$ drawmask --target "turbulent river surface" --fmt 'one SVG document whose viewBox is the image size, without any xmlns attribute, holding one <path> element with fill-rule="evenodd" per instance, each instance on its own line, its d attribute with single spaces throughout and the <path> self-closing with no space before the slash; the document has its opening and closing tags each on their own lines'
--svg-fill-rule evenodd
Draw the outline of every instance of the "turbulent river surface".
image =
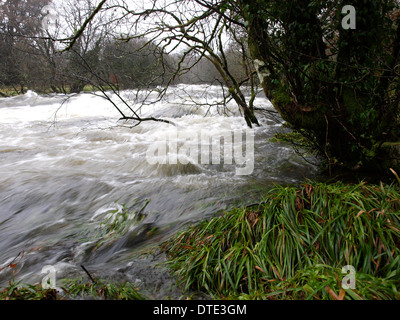
<svg viewBox="0 0 400 320">
<path fill-rule="evenodd" d="M 313 177 L 317 172 L 315 167 L 302 159 L 287 145 L 273 143 L 269 141 L 275 132 L 284 130 L 279 120 L 262 111 L 257 114 L 262 125 L 250 132 L 254 133 L 254 170 L 248 175 L 237 175 L 235 164 L 199 164 L 194 160 L 184 164 L 156 163 L 149 161 L 148 150 L 174 130 L 193 135 L 205 131 L 212 135 L 239 132 L 243 134 L 250 130 L 234 104 L 228 104 L 224 110 L 228 117 L 218 108 L 209 106 L 223 96 L 219 87 L 177 85 L 162 101 L 141 107 L 141 115 L 159 117 L 172 121 L 176 126 L 158 122 L 144 122 L 133 128 L 134 123 L 119 122 L 120 114 L 110 102 L 97 95 L 90 94 L 41 96 L 31 91 L 22 96 L 0 99 L 0 286 L 6 285 L 11 278 L 33 284 L 44 278 L 43 267 L 52 265 L 56 271 L 56 279 L 86 277 L 81 264 L 98 278 L 134 282 L 151 298 L 169 297 L 178 298 L 180 294 L 169 274 L 161 264 L 163 257 L 159 255 L 139 255 L 143 251 L 159 243 L 184 226 L 221 213 L 236 205 L 253 203 L 261 199 L 263 190 L 277 184 L 292 184 Z M 271 105 L 261 94 L 256 100 L 256 107 L 272 111 Z M 126 91 L 121 94 L 132 105 L 141 98 L 132 91 Z M 157 100 L 154 92 L 148 99 Z M 192 103 L 194 99 L 201 104 L 196 106 Z M 118 106 L 124 107 L 120 101 L 115 100 Z"/>
</svg>

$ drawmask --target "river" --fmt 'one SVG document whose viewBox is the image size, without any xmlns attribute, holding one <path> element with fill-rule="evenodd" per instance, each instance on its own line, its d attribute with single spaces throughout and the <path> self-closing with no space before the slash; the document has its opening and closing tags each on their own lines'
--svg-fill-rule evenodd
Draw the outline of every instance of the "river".
<svg viewBox="0 0 400 320">
<path fill-rule="evenodd" d="M 142 107 L 141 115 L 160 117 L 174 122 L 176 126 L 157 122 L 144 122 L 134 128 L 132 123 L 118 121 L 120 115 L 113 105 L 98 95 L 84 93 L 72 96 L 56 95 L 41 96 L 31 91 L 22 96 L 0 99 L 0 270 L 0 286 L 5 286 L 12 277 L 26 283 L 40 282 L 43 277 L 42 268 L 49 265 L 55 267 L 57 279 L 86 277 L 80 266 L 83 265 L 98 278 L 135 282 L 152 298 L 170 297 L 178 298 L 180 294 L 166 270 L 157 264 L 164 258 L 157 255 L 139 255 L 142 251 L 159 243 L 184 226 L 221 213 L 235 205 L 253 203 L 262 199 L 262 191 L 276 184 L 300 183 L 305 177 L 312 178 L 317 172 L 317 168 L 305 161 L 286 145 L 269 142 L 275 132 L 283 130 L 281 121 L 267 112 L 258 112 L 262 126 L 250 131 L 254 134 L 254 169 L 249 175 L 237 175 L 235 164 L 199 164 L 194 161 L 184 164 L 160 164 L 148 162 L 148 149 L 174 130 L 190 133 L 205 131 L 212 134 L 235 132 L 245 133 L 249 131 L 235 104 L 231 103 L 226 106 L 229 117 L 222 114 L 218 108 L 207 106 L 221 96 L 220 88 L 211 86 L 179 86 L 175 87 L 162 101 Z M 272 110 L 271 103 L 261 95 L 256 98 L 256 107 Z M 130 103 L 136 103 L 138 98 L 134 91 L 124 91 L 121 95 Z M 107 223 L 121 221 L 121 227 L 115 231 L 107 229 Z M 201 105 L 195 107 L 187 97 L 188 91 Z M 6 268 L 11 262 L 16 268 Z"/>
</svg>

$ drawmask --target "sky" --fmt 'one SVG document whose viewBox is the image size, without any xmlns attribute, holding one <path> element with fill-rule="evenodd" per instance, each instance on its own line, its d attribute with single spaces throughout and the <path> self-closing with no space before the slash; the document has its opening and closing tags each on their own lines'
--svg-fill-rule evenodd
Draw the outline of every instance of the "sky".
<svg viewBox="0 0 400 320">
<path fill-rule="evenodd" d="M 200 12 L 204 12 L 204 8 L 202 8 L 190 1 L 160 0 L 155 1 L 157 8 L 163 9 L 165 12 L 156 14 L 149 18 L 143 19 L 142 17 L 138 23 L 134 23 L 137 18 L 131 14 L 126 15 L 128 9 L 134 12 L 141 12 L 147 9 L 153 8 L 153 1 L 148 0 L 136 1 L 130 0 L 126 1 L 122 0 L 108 0 L 100 13 L 95 17 L 91 32 L 102 32 L 117 38 L 127 37 L 143 33 L 146 33 L 148 38 L 154 37 L 158 40 L 165 38 L 168 33 L 158 31 L 167 24 L 174 25 L 178 23 L 168 14 L 172 12 L 183 21 L 187 21 L 191 19 Z M 80 28 L 85 19 L 100 2 L 100 0 L 53 0 L 53 4 L 44 8 L 44 10 L 47 14 L 43 23 L 48 26 L 48 29 L 55 39 L 66 38 L 72 36 L 76 30 Z M 214 25 L 210 22 L 197 25 L 203 30 L 193 30 L 193 35 L 203 37 L 209 35 Z M 176 47 L 176 52 L 182 52 L 186 47 L 181 44 Z M 172 50 L 178 43 L 177 41 L 174 41 L 166 48 Z M 55 21 L 57 21 L 60 27 L 55 28 Z M 227 37 L 223 36 L 224 42 L 227 42 Z M 78 11 L 82 12 L 80 16 L 76 13 Z M 88 5 L 90 5 L 90 9 L 88 11 Z"/>
</svg>

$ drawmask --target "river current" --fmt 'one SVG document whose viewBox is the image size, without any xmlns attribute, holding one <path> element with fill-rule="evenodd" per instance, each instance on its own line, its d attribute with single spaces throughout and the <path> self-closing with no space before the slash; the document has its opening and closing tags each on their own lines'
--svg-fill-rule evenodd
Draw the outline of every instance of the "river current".
<svg viewBox="0 0 400 320">
<path fill-rule="evenodd" d="M 231 207 L 261 201 L 263 190 L 277 184 L 297 183 L 316 174 L 317 168 L 300 157 L 287 145 L 269 142 L 275 132 L 285 130 L 279 117 L 271 115 L 272 105 L 261 95 L 256 98 L 256 107 L 266 110 L 257 113 L 261 123 L 260 127 L 249 129 L 234 102 L 224 107 L 210 106 L 222 96 L 219 86 L 175 86 L 163 100 L 141 107 L 140 116 L 154 116 L 172 121 L 176 126 L 158 122 L 144 122 L 137 126 L 132 122 L 117 121 L 121 116 L 112 104 L 98 95 L 82 94 L 72 96 L 56 95 L 41 96 L 31 91 L 22 96 L 0 99 L 0 287 L 7 284 L 11 277 L 26 283 L 38 283 L 44 277 L 43 266 L 54 266 L 57 279 L 85 277 L 81 264 L 98 278 L 134 282 L 153 298 L 169 297 L 178 298 L 180 294 L 165 268 L 159 265 L 163 258 L 157 255 L 139 255 L 142 251 L 162 242 L 175 232 L 187 225 L 220 214 Z M 237 175 L 235 163 L 204 164 L 194 161 L 173 164 L 148 161 L 148 150 L 175 130 L 193 135 L 205 131 L 212 135 L 251 131 L 254 137 L 254 169 L 249 175 Z M 126 91 L 121 94 L 132 106 L 140 100 L 135 91 Z M 195 107 L 193 100 L 201 104 Z M 117 105 L 124 106 L 116 100 Z"/>
</svg>

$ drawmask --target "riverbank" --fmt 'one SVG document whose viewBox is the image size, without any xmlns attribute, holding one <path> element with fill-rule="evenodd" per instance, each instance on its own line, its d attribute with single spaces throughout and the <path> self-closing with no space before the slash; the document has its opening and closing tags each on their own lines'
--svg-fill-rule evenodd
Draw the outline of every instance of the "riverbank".
<svg viewBox="0 0 400 320">
<path fill-rule="evenodd" d="M 187 289 L 192 288 L 205 291 L 217 298 L 276 299 L 336 299 L 399 299 L 400 275 L 400 195 L 398 186 L 393 185 L 341 184 L 306 183 L 299 187 L 286 187 L 278 186 L 268 192 L 262 204 L 249 207 L 231 210 L 224 215 L 192 226 L 164 243 L 162 247 L 170 257 L 169 265 L 179 282 Z M 355 270 L 355 288 L 343 290 L 342 283 L 345 276 L 341 269 L 346 266 Z"/>
<path fill-rule="evenodd" d="M 215 299 L 253 299 L 296 300 L 311 299 L 322 300 L 399 299 L 400 273 L 400 189 L 397 184 L 370 185 L 366 183 L 355 184 L 306 182 L 300 186 L 277 186 L 267 192 L 262 203 L 241 208 L 231 209 L 223 215 L 189 226 L 161 244 L 160 248 L 168 257 L 167 265 L 183 290 L 183 295 L 190 290 L 203 292 Z M 88 296 L 94 299 L 146 299 L 139 289 L 128 283 L 118 284 L 93 283 L 75 280 L 67 280 L 64 292 L 69 293 L 56 297 L 73 299 Z M 52 297 L 53 291 L 45 291 L 39 286 L 26 286 L 10 283 L 10 287 L 1 290 L 0 299 L 42 299 Z M 347 274 L 348 270 L 356 272 Z"/>
</svg>

